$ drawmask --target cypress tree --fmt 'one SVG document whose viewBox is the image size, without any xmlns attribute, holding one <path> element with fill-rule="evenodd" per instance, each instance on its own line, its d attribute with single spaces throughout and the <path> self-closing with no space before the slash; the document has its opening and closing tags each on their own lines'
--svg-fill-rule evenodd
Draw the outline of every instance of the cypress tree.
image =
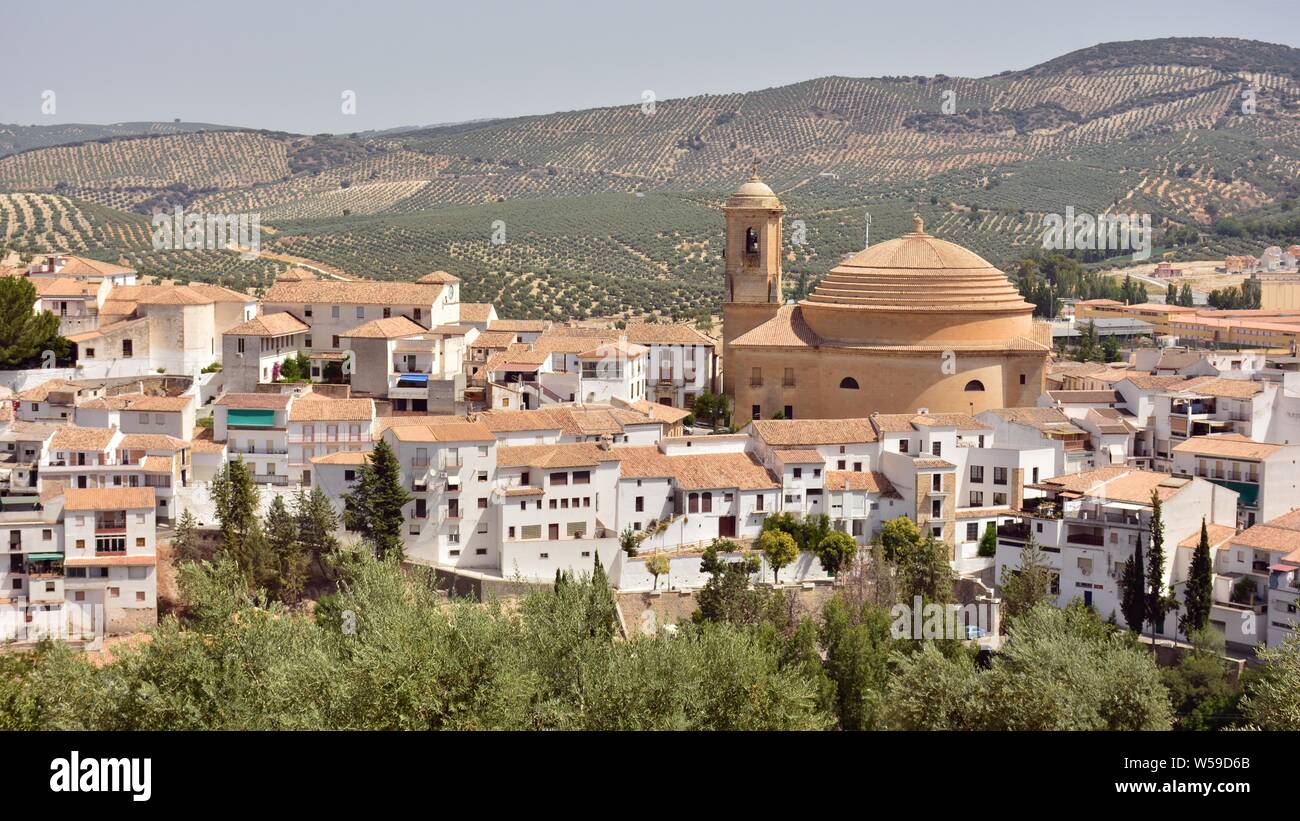
<svg viewBox="0 0 1300 821">
<path fill-rule="evenodd" d="M 1121 602 L 1121 610 L 1124 615 L 1128 629 L 1140 633 L 1146 618 L 1145 570 L 1141 538 L 1140 535 L 1133 555 L 1125 562 L 1121 582 L 1122 593 Z"/>
<path fill-rule="evenodd" d="M 1153 490 L 1151 499 L 1152 503 L 1152 513 L 1150 521 L 1150 550 L 1148 556 L 1147 575 L 1146 620 L 1152 624 L 1153 636 L 1163 628 L 1164 617 L 1168 610 L 1167 598 L 1163 580 L 1165 559 L 1163 545 L 1163 530 L 1161 501 L 1157 493 Z"/>
<path fill-rule="evenodd" d="M 1208 622 L 1211 608 L 1212 596 L 1212 573 L 1207 525 L 1203 517 L 1200 539 L 1192 557 L 1185 593 L 1185 614 L 1182 627 L 1184 634 L 1189 635 L 1204 628 Z"/>
</svg>

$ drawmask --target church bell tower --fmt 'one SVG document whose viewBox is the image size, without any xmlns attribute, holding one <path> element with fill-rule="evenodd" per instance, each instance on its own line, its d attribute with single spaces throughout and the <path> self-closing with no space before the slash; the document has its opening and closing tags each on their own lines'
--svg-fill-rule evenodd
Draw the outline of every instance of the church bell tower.
<svg viewBox="0 0 1300 821">
<path fill-rule="evenodd" d="M 723 208 L 726 226 L 725 261 L 725 286 L 723 310 L 723 365 L 725 392 L 734 398 L 734 380 L 740 377 L 728 367 L 734 361 L 730 355 L 732 341 L 775 316 L 783 302 L 781 261 L 782 247 L 782 222 L 785 209 L 770 187 L 761 181 L 755 168 L 749 180 L 728 198 Z"/>
</svg>

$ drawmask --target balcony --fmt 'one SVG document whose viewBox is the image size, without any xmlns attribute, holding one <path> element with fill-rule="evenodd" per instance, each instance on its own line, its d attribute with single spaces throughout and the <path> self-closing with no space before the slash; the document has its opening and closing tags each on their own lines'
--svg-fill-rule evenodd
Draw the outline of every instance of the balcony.
<svg viewBox="0 0 1300 821">
<path fill-rule="evenodd" d="M 1104 545 L 1104 537 L 1100 534 L 1079 532 L 1068 534 L 1066 541 L 1072 545 L 1079 545 L 1093 547 L 1100 547 Z"/>
<path fill-rule="evenodd" d="M 1020 542 L 1027 541 L 1031 532 L 1029 524 L 1025 523 L 1013 523 L 1009 524 L 998 525 L 996 532 L 997 538 Z"/>
<path fill-rule="evenodd" d="M 241 448 L 228 445 L 229 453 L 240 455 L 287 455 L 288 451 L 287 447 L 282 448 L 276 447 L 261 447 L 253 446 Z"/>
<path fill-rule="evenodd" d="M 291 444 L 340 443 L 351 443 L 372 442 L 373 438 L 365 434 L 337 433 L 331 435 L 326 432 L 320 432 L 309 434 L 290 434 L 286 440 Z"/>
<path fill-rule="evenodd" d="M 252 478 L 255 484 L 274 485 L 281 486 L 289 484 L 290 476 L 283 474 L 253 474 Z"/>
<path fill-rule="evenodd" d="M 119 516 L 110 516 L 96 517 L 95 526 L 95 534 L 125 534 L 127 527 L 126 517 L 124 513 Z"/>
<path fill-rule="evenodd" d="M 444 471 L 451 470 L 460 470 L 464 465 L 464 459 L 460 456 L 453 456 L 444 454 L 441 458 L 439 463 L 440 469 Z"/>
</svg>

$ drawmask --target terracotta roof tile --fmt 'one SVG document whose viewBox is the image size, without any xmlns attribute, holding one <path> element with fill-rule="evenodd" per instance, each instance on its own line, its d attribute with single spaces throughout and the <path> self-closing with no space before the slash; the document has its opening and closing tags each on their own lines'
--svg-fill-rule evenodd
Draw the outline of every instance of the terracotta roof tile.
<svg viewBox="0 0 1300 821">
<path fill-rule="evenodd" d="M 80 489 L 68 487 L 64 491 L 64 511 L 109 511 L 153 508 L 155 504 L 155 489 L 151 487 L 113 487 Z"/>
<path fill-rule="evenodd" d="M 320 398 L 312 394 L 295 400 L 289 408 L 289 422 L 352 421 L 369 421 L 373 419 L 375 410 L 373 401 L 369 399 L 344 399 Z"/>
<path fill-rule="evenodd" d="M 879 439 L 869 418 L 827 420 L 817 419 L 777 420 L 753 420 L 750 424 L 754 432 L 763 442 L 772 447 L 789 446 L 850 444 L 874 442 Z"/>
<path fill-rule="evenodd" d="M 1262 460 L 1287 447 L 1288 445 L 1264 442 L 1256 442 L 1239 434 L 1212 435 L 1194 436 L 1172 448 L 1174 452 L 1252 460 Z"/>
<path fill-rule="evenodd" d="M 874 493 L 878 493 L 886 497 L 897 498 L 902 498 L 894 486 L 883 473 L 876 471 L 827 471 L 825 475 L 824 487 L 827 492 L 833 492 L 837 490 L 863 490 Z"/>
<path fill-rule="evenodd" d="M 311 330 L 309 326 L 290 313 L 286 312 L 276 312 L 269 314 L 262 314 L 246 322 L 231 328 L 225 332 L 225 335 L 269 337 L 301 333 Z"/>
<path fill-rule="evenodd" d="M 392 339 L 427 333 L 429 329 L 404 316 L 397 316 L 373 320 L 358 326 L 340 335 L 345 338 L 361 338 Z"/>
<path fill-rule="evenodd" d="M 317 304 L 415 306 L 431 305 L 439 299 L 444 288 L 442 284 L 427 284 L 392 282 L 319 280 L 308 281 L 277 281 L 266 293 L 262 302 L 269 304 L 285 303 L 290 304 Z"/>
<path fill-rule="evenodd" d="M 107 449 L 118 432 L 115 428 L 90 428 L 67 426 L 59 429 L 54 435 L 49 446 L 51 450 L 102 452 Z"/>
</svg>

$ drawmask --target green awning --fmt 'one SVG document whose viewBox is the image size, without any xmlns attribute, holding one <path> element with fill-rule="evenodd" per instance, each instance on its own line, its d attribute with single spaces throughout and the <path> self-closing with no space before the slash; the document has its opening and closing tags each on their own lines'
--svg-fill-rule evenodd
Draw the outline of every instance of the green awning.
<svg viewBox="0 0 1300 821">
<path fill-rule="evenodd" d="M 0 497 L 0 507 L 6 508 L 36 505 L 40 502 L 40 497 L 35 495 L 28 496 L 12 496 Z"/>
<path fill-rule="evenodd" d="M 275 410 L 231 409 L 227 415 L 227 426 L 266 428 L 275 427 Z"/>
<path fill-rule="evenodd" d="M 34 553 L 26 555 L 28 559 L 34 561 L 61 561 L 65 558 L 63 553 Z"/>
<path fill-rule="evenodd" d="M 1242 505 L 1253 507 L 1257 506 L 1258 501 L 1259 485 L 1250 483 L 1237 482 L 1214 479 L 1213 482 L 1236 492 L 1239 494 L 1238 502 Z"/>
</svg>

